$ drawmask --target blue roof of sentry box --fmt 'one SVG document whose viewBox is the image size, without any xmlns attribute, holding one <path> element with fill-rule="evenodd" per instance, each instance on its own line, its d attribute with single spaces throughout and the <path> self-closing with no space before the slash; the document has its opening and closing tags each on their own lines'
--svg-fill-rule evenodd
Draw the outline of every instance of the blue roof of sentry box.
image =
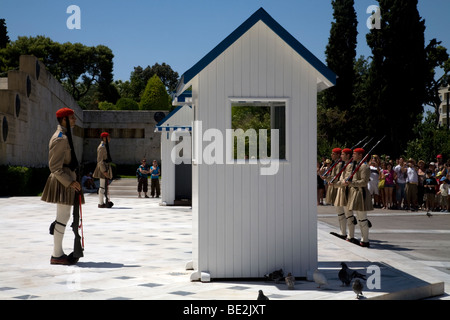
<svg viewBox="0 0 450 320">
<path fill-rule="evenodd" d="M 287 31 L 262 8 L 260 8 L 235 30 L 205 56 L 182 75 L 177 87 L 177 91 L 190 81 L 208 65 L 214 60 L 260 20 L 262 21 L 294 50 L 316 69 L 321 74 L 334 85 L 336 84 L 336 74 L 332 71 L 305 47 Z"/>
</svg>

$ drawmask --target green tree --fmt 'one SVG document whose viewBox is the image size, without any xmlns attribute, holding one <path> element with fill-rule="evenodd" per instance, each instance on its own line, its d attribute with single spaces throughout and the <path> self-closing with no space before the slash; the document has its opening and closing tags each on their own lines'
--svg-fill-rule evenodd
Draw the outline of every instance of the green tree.
<svg viewBox="0 0 450 320">
<path fill-rule="evenodd" d="M 426 48 L 428 68 L 429 71 L 426 84 L 426 90 L 427 94 L 425 104 L 434 108 L 436 116 L 435 118 L 435 124 L 437 127 L 439 120 L 439 109 L 441 102 L 439 94 L 439 88 L 450 85 L 450 57 L 445 47 L 441 46 L 441 42 L 434 39 L 432 39 Z M 442 70 L 442 75 L 437 78 L 436 71 L 438 69 Z"/>
<path fill-rule="evenodd" d="M 387 135 L 380 148 L 385 149 L 388 154 L 395 156 L 402 154 L 405 150 L 407 142 L 411 139 L 411 130 L 419 121 L 418 115 L 423 114 L 423 108 L 426 98 L 426 80 L 428 72 L 424 40 L 425 24 L 417 9 L 417 0 L 378 0 L 381 13 L 381 29 L 372 29 L 367 36 L 367 42 L 373 53 L 368 80 L 368 103 L 372 117 L 372 121 L 377 124 L 377 132 L 370 132 L 374 135 L 379 134 L 379 127 L 383 126 L 383 134 Z"/>
<path fill-rule="evenodd" d="M 148 81 L 142 96 L 140 100 L 139 107 L 140 110 L 165 110 L 170 107 L 169 102 L 169 96 L 161 79 L 155 74 L 155 75 L 151 77 Z"/>
<path fill-rule="evenodd" d="M 20 55 L 33 55 L 43 62 L 48 70 L 56 79 L 60 81 L 69 93 L 78 101 L 88 93 L 93 84 L 97 83 L 99 96 L 100 101 L 106 100 L 115 103 L 118 98 L 117 90 L 112 86 L 113 78 L 113 53 L 108 47 L 101 45 L 94 47 L 90 47 L 77 43 L 73 44 L 69 42 L 63 44 L 53 41 L 49 38 L 44 36 L 37 36 L 35 37 L 20 37 L 15 41 L 9 44 L 6 48 L 0 49 L 0 57 L 5 63 L 0 72 L 4 72 L 13 69 L 18 68 Z"/>
<path fill-rule="evenodd" d="M 137 102 L 130 98 L 121 98 L 117 101 L 116 105 L 116 109 L 119 110 L 139 110 L 139 105 Z"/>
<path fill-rule="evenodd" d="M 105 101 L 101 101 L 103 102 L 98 103 L 98 109 L 101 110 L 117 110 L 116 106 L 113 103 Z"/>
<path fill-rule="evenodd" d="M 414 158 L 417 162 L 420 158 L 426 162 L 434 161 L 437 154 L 442 154 L 445 160 L 450 158 L 450 131 L 443 127 L 439 128 L 436 127 L 436 113 L 429 111 L 427 111 L 425 119 L 423 119 L 423 116 L 419 116 L 421 121 L 413 129 L 415 136 L 417 137 L 408 142 L 406 154 L 410 157 Z"/>
<path fill-rule="evenodd" d="M 149 79 L 155 75 L 157 75 L 161 80 L 169 93 L 174 90 L 178 81 L 179 76 L 177 72 L 173 71 L 169 64 L 163 63 L 161 64 L 155 63 L 152 67 L 148 66 L 144 69 L 140 66 L 135 67 L 133 71 L 130 76 L 129 87 L 126 85 L 127 97 L 132 98 L 139 102 L 143 92 Z"/>
<path fill-rule="evenodd" d="M 7 44 L 10 43 L 10 39 L 7 33 L 7 28 L 6 24 L 5 19 L 0 19 L 0 49 L 5 48 L 6 48 Z"/>
<path fill-rule="evenodd" d="M 262 146 L 259 146 L 259 130 L 264 129 L 268 130 L 267 135 L 267 151 L 269 155 L 271 151 L 271 137 L 270 133 L 271 125 L 271 108 L 267 106 L 232 106 L 232 112 L 231 110 L 232 119 L 231 126 L 234 130 L 238 129 L 242 129 L 244 132 L 250 129 L 255 130 L 256 134 L 256 142 L 258 147 L 257 156 L 258 160 L 260 155 L 259 148 Z M 249 151 L 249 140 L 247 137 L 245 140 L 245 154 L 249 157 L 248 149 Z M 234 159 L 237 159 L 237 143 L 234 143 Z"/>
<path fill-rule="evenodd" d="M 356 55 L 357 35 L 357 17 L 354 8 L 354 0 L 333 0 L 332 4 L 334 11 L 333 16 L 335 21 L 332 22 L 331 27 L 329 41 L 325 51 L 327 64 L 329 68 L 335 72 L 338 76 L 336 85 L 325 92 L 325 99 L 326 107 L 334 108 L 335 107 L 342 111 L 349 110 L 353 103 L 353 88 L 355 76 L 354 73 L 354 64 Z"/>
<path fill-rule="evenodd" d="M 328 145 L 333 142 L 340 141 L 342 143 L 348 140 L 353 140 L 352 134 L 348 131 L 353 129 L 358 115 L 353 113 L 352 107 L 355 101 L 354 90 L 356 77 L 354 68 L 356 52 L 357 38 L 357 19 L 353 0 L 333 0 L 332 3 L 334 20 L 331 24 L 329 41 L 326 48 L 326 60 L 328 67 L 336 73 L 338 77 L 336 85 L 320 93 L 318 100 L 318 133 L 319 145 Z M 327 142 L 321 141 L 325 139 Z"/>
</svg>

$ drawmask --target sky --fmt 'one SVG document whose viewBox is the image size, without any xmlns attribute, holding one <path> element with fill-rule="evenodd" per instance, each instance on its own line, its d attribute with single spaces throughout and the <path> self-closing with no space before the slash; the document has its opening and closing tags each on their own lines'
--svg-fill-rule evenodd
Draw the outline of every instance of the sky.
<svg viewBox="0 0 450 320">
<path fill-rule="evenodd" d="M 170 65 L 180 76 L 202 58 L 258 9 L 262 7 L 291 34 L 323 62 L 325 62 L 325 51 L 329 36 L 333 12 L 330 0 L 192 0 L 186 1 L 174 0 L 0 0 L 0 18 L 5 18 L 9 37 L 14 42 L 18 36 L 31 36 L 44 35 L 58 42 L 82 43 L 87 46 L 105 45 L 111 49 L 114 55 L 114 80 L 129 80 L 130 74 L 136 66 L 146 67 L 163 62 Z M 437 38 L 450 51 L 450 0 L 419 0 L 419 13 L 425 20 L 426 30 L 425 34 L 426 44 L 433 38 Z M 365 24 L 371 14 L 366 12 L 369 6 L 378 4 L 377 0 L 355 0 L 355 8 L 358 18 L 358 40 L 357 55 L 371 56 L 371 52 L 366 43 L 365 35 L 370 31 Z M 80 29 L 69 29 L 66 21 L 73 22 L 73 11 L 66 13 L 70 5 L 77 5 L 80 10 Z"/>
</svg>

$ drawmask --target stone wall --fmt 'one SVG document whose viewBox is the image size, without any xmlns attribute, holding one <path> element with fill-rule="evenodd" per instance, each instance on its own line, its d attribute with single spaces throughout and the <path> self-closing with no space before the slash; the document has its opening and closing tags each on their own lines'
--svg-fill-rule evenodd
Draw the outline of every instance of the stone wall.
<svg viewBox="0 0 450 320">
<path fill-rule="evenodd" d="M 34 167 L 43 167 L 48 165 L 48 143 L 50 138 L 56 130 L 57 122 L 55 114 L 60 107 L 68 107 L 74 109 L 77 119 L 77 126 L 74 130 L 74 143 L 77 154 L 82 154 L 82 138 L 83 114 L 82 110 L 56 79 L 47 71 L 44 65 L 33 56 L 20 56 L 20 69 L 9 71 L 7 78 L 2 78 L 0 90 L 0 116 L 1 120 L 0 153 L 0 164 L 7 164 Z"/>
<path fill-rule="evenodd" d="M 77 118 L 77 124 L 73 131 L 75 149 L 79 161 L 88 162 L 96 162 L 96 150 L 100 140 L 100 132 L 105 131 L 110 132 L 112 137 L 111 150 L 113 161 L 117 164 L 138 164 L 142 157 L 153 158 L 160 160 L 160 133 L 153 133 L 156 122 L 154 118 L 155 111 L 83 111 L 72 97 L 52 75 L 46 70 L 45 66 L 35 56 L 20 56 L 20 69 L 9 71 L 7 78 L 0 78 L 0 165 L 17 165 L 31 167 L 44 167 L 48 165 L 48 143 L 50 138 L 56 130 L 57 122 L 55 114 L 59 108 L 68 107 L 74 110 Z"/>
<path fill-rule="evenodd" d="M 100 136 L 101 132 L 105 131 L 109 133 L 111 137 L 110 149 L 112 161 L 117 164 L 139 164 L 142 158 L 155 159 L 160 162 L 161 156 L 160 149 L 161 133 L 154 133 L 156 122 L 153 115 L 158 111 L 86 111 L 83 112 L 84 120 L 84 143 L 83 162 L 96 162 L 96 151 L 100 141 Z M 167 113 L 168 111 L 161 111 Z"/>
</svg>

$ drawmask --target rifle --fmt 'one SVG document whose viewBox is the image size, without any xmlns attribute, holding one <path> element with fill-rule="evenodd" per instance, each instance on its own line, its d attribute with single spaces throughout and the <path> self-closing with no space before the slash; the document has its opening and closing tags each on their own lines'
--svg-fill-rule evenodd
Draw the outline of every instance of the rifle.
<svg viewBox="0 0 450 320">
<path fill-rule="evenodd" d="M 84 243 L 84 239 L 82 219 L 82 190 L 75 192 L 74 204 L 73 213 L 73 221 L 71 227 L 73 231 L 75 236 L 74 243 L 74 251 L 68 256 L 69 260 L 72 260 L 72 263 L 76 263 L 80 257 L 83 257 Z M 78 168 L 77 171 L 77 182 L 79 179 Z M 81 228 L 82 236 L 80 236 L 79 232 L 79 228 Z M 81 224 L 80 222 L 81 219 Z"/>
<path fill-rule="evenodd" d="M 340 172 L 329 182 L 332 183 L 341 175 L 349 164 L 353 161 L 353 157 L 347 162 L 348 163 L 344 165 L 343 168 L 341 168 Z M 363 148 L 373 140 L 373 137 L 365 143 L 362 148 Z M 367 138 L 365 138 L 361 141 L 363 141 Z M 353 146 L 352 150 L 354 148 Z"/>
<path fill-rule="evenodd" d="M 82 186 L 81 181 L 79 164 L 76 155 L 73 143 L 72 135 L 72 131 L 69 125 L 70 122 L 68 116 L 65 116 L 67 129 L 66 133 L 71 151 L 71 161 L 68 166 L 70 170 L 75 171 L 76 175 L 76 180 L 80 185 L 81 190 L 79 192 L 75 191 L 74 201 L 73 216 L 73 221 L 71 226 L 75 236 L 74 243 L 74 250 L 68 257 L 69 263 L 73 264 L 77 263 L 79 258 L 83 256 L 83 251 L 84 249 L 80 242 L 81 237 L 78 232 L 79 226 L 80 213 L 82 202 Z"/>
<path fill-rule="evenodd" d="M 367 136 L 364 138 L 356 144 L 354 146 L 353 145 L 351 149 L 353 150 L 355 148 L 369 137 Z M 365 145 L 370 142 L 373 138 L 369 140 Z"/>
<path fill-rule="evenodd" d="M 353 171 L 351 175 L 345 180 L 347 181 L 351 181 L 353 177 L 362 165 L 367 159 L 370 154 L 386 136 L 385 134 L 375 145 L 374 145 L 370 151 L 366 153 L 365 157 L 361 160 Z"/>
<path fill-rule="evenodd" d="M 333 163 L 333 164 L 321 177 L 321 178 L 325 178 L 333 169 L 341 160 L 339 159 L 337 160 Z M 364 138 L 352 147 L 351 149 L 353 149 L 364 141 L 369 137 L 367 136 Z"/>
<path fill-rule="evenodd" d="M 105 203 L 107 207 L 108 208 L 110 208 L 115 204 L 109 200 L 108 195 L 108 191 L 109 179 L 107 178 L 105 178 L 105 199 L 106 199 Z M 108 170 L 109 168 L 109 161 L 108 163 Z"/>
</svg>

